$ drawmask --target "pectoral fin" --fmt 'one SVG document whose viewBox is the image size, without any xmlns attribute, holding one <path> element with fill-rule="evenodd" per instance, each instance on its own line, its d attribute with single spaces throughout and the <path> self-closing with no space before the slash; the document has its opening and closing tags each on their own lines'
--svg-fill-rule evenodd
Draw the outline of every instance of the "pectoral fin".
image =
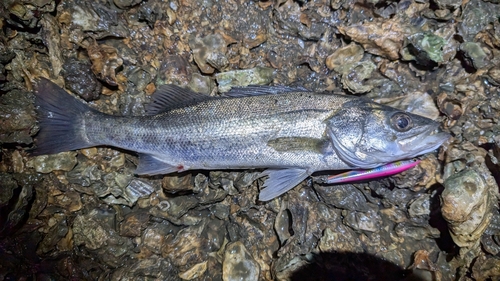
<svg viewBox="0 0 500 281">
<path fill-rule="evenodd" d="M 174 166 L 163 161 L 151 155 L 147 154 L 139 154 L 139 163 L 136 169 L 135 174 L 140 175 L 151 175 L 166 174 L 179 171 L 179 166 Z"/>
<path fill-rule="evenodd" d="M 279 196 L 295 187 L 301 182 L 307 178 L 310 174 L 307 170 L 298 168 L 293 168 L 289 169 L 268 169 L 262 172 L 261 176 L 270 176 L 264 183 L 263 187 L 266 187 L 260 192 L 259 197 L 259 201 L 268 201 Z"/>
</svg>

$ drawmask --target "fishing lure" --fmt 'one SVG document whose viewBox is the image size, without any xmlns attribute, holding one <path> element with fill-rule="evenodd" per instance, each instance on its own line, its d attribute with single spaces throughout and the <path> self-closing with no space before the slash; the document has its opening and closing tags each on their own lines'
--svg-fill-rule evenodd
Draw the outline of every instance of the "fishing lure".
<svg viewBox="0 0 500 281">
<path fill-rule="evenodd" d="M 399 173 L 412 168 L 419 164 L 420 160 L 413 160 L 409 160 L 399 161 L 395 162 L 372 169 L 366 170 L 359 169 L 350 171 L 336 175 L 331 176 L 327 176 L 320 181 L 327 184 L 340 183 L 345 183 L 349 182 L 365 180 L 382 177 L 389 176 Z"/>
</svg>

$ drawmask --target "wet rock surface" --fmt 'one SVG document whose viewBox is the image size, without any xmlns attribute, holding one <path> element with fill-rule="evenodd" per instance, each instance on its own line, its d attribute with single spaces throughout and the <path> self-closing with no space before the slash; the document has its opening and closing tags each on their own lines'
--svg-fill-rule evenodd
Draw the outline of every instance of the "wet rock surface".
<svg viewBox="0 0 500 281">
<path fill-rule="evenodd" d="M 126 280 L 147 279 L 170 280 L 331 280 L 333 275 L 338 280 L 499 280 L 500 214 L 498 207 L 498 183 L 500 176 L 500 3 L 496 1 L 361 1 L 345 0 L 321 1 L 142 1 L 138 0 L 90 1 L 13 0 L 0 3 L 0 280 Z M 261 181 L 256 171 L 196 171 L 153 177 L 139 177 L 133 174 L 138 161 L 134 153 L 101 147 L 34 157 L 28 153 L 38 128 L 33 103 L 33 84 L 38 77 L 46 77 L 85 100 L 100 111 L 120 115 L 141 115 L 158 85 L 173 83 L 211 96 L 248 84 L 299 86 L 313 90 L 358 95 L 437 120 L 454 138 L 436 153 L 425 155 L 417 167 L 392 177 L 366 182 L 327 186 L 309 180 L 269 203 L 257 201 Z"/>
</svg>

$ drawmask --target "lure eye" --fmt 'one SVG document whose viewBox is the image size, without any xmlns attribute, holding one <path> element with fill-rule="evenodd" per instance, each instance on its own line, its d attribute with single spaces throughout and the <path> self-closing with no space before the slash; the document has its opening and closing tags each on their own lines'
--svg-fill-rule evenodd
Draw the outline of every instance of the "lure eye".
<svg viewBox="0 0 500 281">
<path fill-rule="evenodd" d="M 404 132 L 410 130 L 413 126 L 413 122 L 411 118 L 411 117 L 404 113 L 395 113 L 391 118 L 391 126 L 395 129 L 400 132 Z"/>
</svg>

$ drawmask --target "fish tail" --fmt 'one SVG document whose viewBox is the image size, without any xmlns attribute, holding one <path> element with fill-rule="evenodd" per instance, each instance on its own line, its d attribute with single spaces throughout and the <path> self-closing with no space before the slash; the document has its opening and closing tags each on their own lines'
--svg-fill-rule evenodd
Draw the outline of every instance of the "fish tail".
<svg viewBox="0 0 500 281">
<path fill-rule="evenodd" d="M 36 97 L 35 102 L 35 106 L 38 117 L 39 132 L 35 137 L 36 148 L 30 151 L 32 155 L 36 155 L 51 154 L 94 146 L 84 135 L 82 127 L 86 113 L 96 111 L 69 94 L 64 90 L 54 83 L 46 79 L 42 78 L 37 84 L 35 93 Z"/>
</svg>

